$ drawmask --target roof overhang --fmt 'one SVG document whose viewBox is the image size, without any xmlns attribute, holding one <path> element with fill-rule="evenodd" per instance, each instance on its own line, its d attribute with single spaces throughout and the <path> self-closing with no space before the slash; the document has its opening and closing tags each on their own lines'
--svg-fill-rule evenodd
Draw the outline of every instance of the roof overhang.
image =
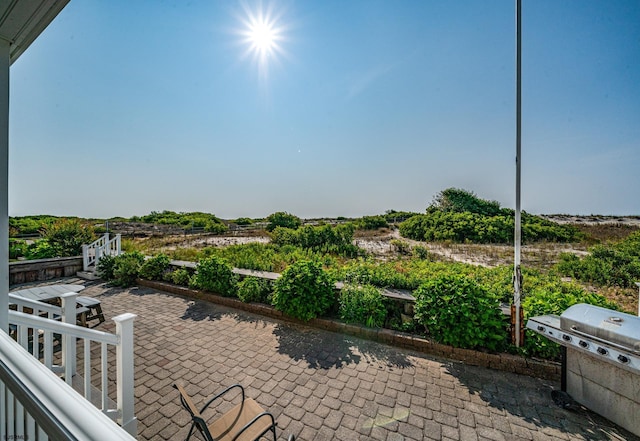
<svg viewBox="0 0 640 441">
<path fill-rule="evenodd" d="M 0 39 L 10 42 L 10 63 L 15 62 L 19 57 L 43 31 L 67 4 L 70 0 L 5 0 L 0 2 Z"/>
</svg>

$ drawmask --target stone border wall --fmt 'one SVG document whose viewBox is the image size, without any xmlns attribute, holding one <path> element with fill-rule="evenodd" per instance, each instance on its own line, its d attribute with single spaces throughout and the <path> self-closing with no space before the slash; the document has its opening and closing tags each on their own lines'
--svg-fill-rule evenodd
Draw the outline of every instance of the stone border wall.
<svg viewBox="0 0 640 441">
<path fill-rule="evenodd" d="M 190 298 L 194 298 L 261 315 L 339 333 L 346 334 L 391 345 L 445 358 L 451 360 L 463 362 L 468 365 L 481 366 L 493 369 L 521 374 L 533 377 L 559 381 L 561 376 L 561 364 L 543 360 L 536 360 L 516 355 L 501 353 L 489 353 L 468 349 L 456 348 L 436 343 L 418 336 L 386 329 L 377 329 L 344 323 L 339 321 L 323 318 L 318 318 L 305 322 L 287 316 L 268 305 L 253 303 L 245 303 L 235 298 L 224 297 L 207 292 L 162 282 L 139 279 L 136 281 L 140 285 Z"/>
<path fill-rule="evenodd" d="M 31 282 L 49 280 L 58 278 L 74 276 L 78 271 L 82 271 L 83 267 L 83 259 L 81 255 L 74 257 L 44 259 L 10 262 L 9 265 L 9 286 L 14 285 Z"/>
</svg>

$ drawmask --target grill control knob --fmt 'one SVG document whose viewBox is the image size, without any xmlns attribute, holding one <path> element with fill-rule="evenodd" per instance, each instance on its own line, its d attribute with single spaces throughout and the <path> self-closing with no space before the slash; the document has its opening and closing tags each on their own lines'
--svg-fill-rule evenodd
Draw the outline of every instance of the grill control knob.
<svg viewBox="0 0 640 441">
<path fill-rule="evenodd" d="M 537 329 L 540 332 L 544 332 L 545 330 L 546 329 L 542 326 L 538 326 Z"/>
<path fill-rule="evenodd" d="M 597 352 L 601 355 L 608 355 L 608 350 L 604 348 L 600 347 L 598 347 Z"/>
<path fill-rule="evenodd" d="M 580 346 L 585 349 L 589 347 L 589 343 L 585 341 L 580 340 L 579 345 Z"/>
<path fill-rule="evenodd" d="M 630 362 L 629 358 L 624 355 L 620 355 L 619 354 L 618 359 L 621 363 L 626 364 Z"/>
<path fill-rule="evenodd" d="M 572 337 L 570 335 L 564 334 L 563 333 L 563 337 L 562 337 L 564 341 L 570 342 L 572 341 Z"/>
</svg>

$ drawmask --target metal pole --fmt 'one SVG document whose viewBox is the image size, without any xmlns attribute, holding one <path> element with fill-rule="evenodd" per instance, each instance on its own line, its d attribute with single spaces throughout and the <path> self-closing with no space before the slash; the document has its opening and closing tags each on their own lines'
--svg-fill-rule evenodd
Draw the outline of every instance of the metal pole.
<svg viewBox="0 0 640 441">
<path fill-rule="evenodd" d="M 515 346 L 520 347 L 522 343 L 520 340 L 520 308 L 522 285 L 522 280 L 520 264 L 521 264 L 521 0 L 516 0 L 516 196 L 515 219 L 514 244 L 514 274 L 513 278 L 514 288 L 515 322 Z"/>
</svg>

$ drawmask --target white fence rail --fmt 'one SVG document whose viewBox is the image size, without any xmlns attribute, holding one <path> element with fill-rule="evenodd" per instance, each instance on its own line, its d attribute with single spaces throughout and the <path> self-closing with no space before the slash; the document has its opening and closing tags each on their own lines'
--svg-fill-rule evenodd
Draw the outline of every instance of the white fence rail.
<svg viewBox="0 0 640 441">
<path fill-rule="evenodd" d="M 109 233 L 105 233 L 103 236 L 92 243 L 88 245 L 83 245 L 83 270 L 88 271 L 91 266 L 97 266 L 97 265 L 102 256 L 116 256 L 121 254 L 121 235 L 117 234 L 114 238 L 110 239 Z"/>
<path fill-rule="evenodd" d="M 62 375 L 66 383 L 70 386 L 81 377 L 83 381 L 79 386 L 85 398 L 92 403 L 106 415 L 123 427 L 126 431 L 135 436 L 137 429 L 137 420 L 134 414 L 134 392 L 133 329 L 134 314 L 123 314 L 113 319 L 116 324 L 116 333 L 112 334 L 82 327 L 76 325 L 76 293 L 62 295 L 62 308 L 23 299 L 10 298 L 11 303 L 17 304 L 18 311 L 9 311 L 9 322 L 18 344 L 51 371 Z M 115 408 L 109 396 L 108 367 L 115 351 L 116 393 Z M 83 356 L 83 364 L 81 375 L 77 375 L 77 360 L 76 351 L 78 340 Z M 55 354 L 56 346 L 61 348 L 60 354 Z M 23 312 L 26 308 L 33 311 L 29 314 Z M 100 351 L 95 350 L 95 358 L 92 352 L 92 346 Z M 62 322 L 57 321 L 58 316 L 62 318 Z M 97 361 L 92 363 L 93 357 Z M 92 375 L 97 370 L 97 375 Z"/>
<path fill-rule="evenodd" d="M 6 333 L 0 331 L 0 439 L 5 440 L 95 440 L 102 439 L 131 441 L 135 439 L 132 435 L 121 428 L 94 406 L 87 406 L 87 402 L 82 397 L 18 344 Z"/>
</svg>

